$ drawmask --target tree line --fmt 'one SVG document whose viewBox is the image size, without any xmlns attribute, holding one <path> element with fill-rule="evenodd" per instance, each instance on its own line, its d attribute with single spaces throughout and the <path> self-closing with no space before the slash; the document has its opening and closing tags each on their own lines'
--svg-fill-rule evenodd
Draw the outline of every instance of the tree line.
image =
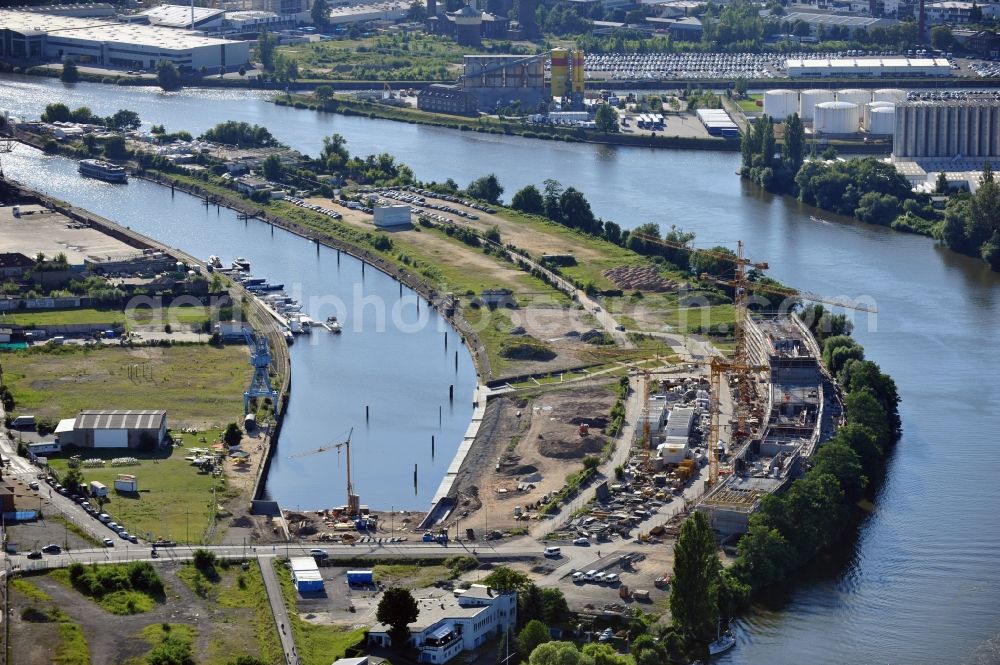
<svg viewBox="0 0 1000 665">
<path fill-rule="evenodd" d="M 140 116 L 134 111 L 122 109 L 109 116 L 102 116 L 94 114 L 89 107 L 84 106 L 71 110 L 65 103 L 57 102 L 48 104 L 41 115 L 41 120 L 48 123 L 63 122 L 70 122 L 102 126 L 115 131 L 133 131 L 139 129 L 141 122 Z"/>
</svg>

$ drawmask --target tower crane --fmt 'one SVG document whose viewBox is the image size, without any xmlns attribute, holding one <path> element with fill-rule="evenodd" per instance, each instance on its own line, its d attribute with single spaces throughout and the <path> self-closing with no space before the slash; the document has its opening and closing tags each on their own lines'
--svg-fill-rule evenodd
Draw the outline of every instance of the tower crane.
<svg viewBox="0 0 1000 665">
<path fill-rule="evenodd" d="M 341 449 L 346 449 L 346 467 L 347 505 L 349 514 L 353 515 L 358 512 L 359 506 L 359 501 L 358 496 L 354 494 L 351 476 L 351 465 L 350 448 L 353 431 L 353 426 L 349 432 L 347 439 L 341 442 L 333 443 L 314 449 L 294 454 L 289 456 L 290 459 L 296 459 L 327 452 L 331 450 L 337 450 L 339 456 Z"/>
<path fill-rule="evenodd" d="M 674 242 L 643 234 L 633 235 L 644 242 L 692 253 L 700 253 L 735 265 L 734 276 L 730 279 L 717 278 L 703 273 L 701 279 L 733 288 L 735 314 L 733 359 L 714 357 L 709 363 L 711 371 L 711 419 L 709 447 L 710 473 L 708 486 L 714 486 L 718 480 L 718 461 L 717 446 L 719 441 L 721 384 L 722 374 L 727 373 L 733 378 L 738 396 L 736 407 L 736 425 L 731 432 L 731 441 L 743 439 L 751 434 L 749 423 L 754 412 L 753 397 L 755 391 L 754 376 L 769 368 L 749 363 L 745 332 L 748 313 L 747 301 L 749 290 L 753 290 L 822 303 L 840 307 L 875 313 L 876 307 L 863 303 L 856 303 L 845 299 L 831 298 L 787 288 L 750 281 L 750 270 L 766 270 L 770 266 L 765 262 L 754 262 L 745 256 L 743 242 L 738 240 L 736 255 L 712 250 L 697 249 L 685 244 Z"/>
</svg>

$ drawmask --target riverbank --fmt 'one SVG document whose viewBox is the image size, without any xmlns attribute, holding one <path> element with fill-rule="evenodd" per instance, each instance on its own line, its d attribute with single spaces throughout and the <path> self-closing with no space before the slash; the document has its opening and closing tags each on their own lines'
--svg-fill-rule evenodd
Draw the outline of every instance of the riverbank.
<svg viewBox="0 0 1000 665">
<path fill-rule="evenodd" d="M 313 96 L 299 95 L 288 95 L 273 100 L 277 105 L 322 112 L 359 116 L 481 133 L 513 136 L 563 142 L 652 148 L 701 150 L 735 152 L 739 150 L 739 139 L 686 137 L 678 136 L 605 133 L 579 128 L 564 128 L 542 125 L 528 125 L 519 121 L 508 121 L 490 118 L 441 114 L 352 99 L 340 95 L 320 103 Z"/>
</svg>

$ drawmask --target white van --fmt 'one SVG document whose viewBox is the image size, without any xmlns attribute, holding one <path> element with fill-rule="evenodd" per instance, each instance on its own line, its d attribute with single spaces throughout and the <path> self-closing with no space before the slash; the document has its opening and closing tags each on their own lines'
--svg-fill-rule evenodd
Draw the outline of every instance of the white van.
<svg viewBox="0 0 1000 665">
<path fill-rule="evenodd" d="M 544 551 L 544 556 L 549 557 L 558 557 L 561 555 L 561 551 L 560 547 L 546 547 Z"/>
<path fill-rule="evenodd" d="M 16 429 L 31 427 L 34 427 L 36 423 L 34 415 L 22 415 L 13 419 L 11 426 Z"/>
</svg>

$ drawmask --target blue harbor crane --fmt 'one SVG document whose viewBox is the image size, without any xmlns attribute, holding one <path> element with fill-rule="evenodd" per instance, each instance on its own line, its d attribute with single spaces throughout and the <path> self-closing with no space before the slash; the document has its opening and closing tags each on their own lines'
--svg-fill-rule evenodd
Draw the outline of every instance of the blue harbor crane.
<svg viewBox="0 0 1000 665">
<path fill-rule="evenodd" d="M 250 363 L 254 368 L 254 374 L 248 388 L 244 393 L 244 408 L 245 414 L 250 412 L 250 399 L 261 397 L 270 398 L 275 409 L 278 393 L 272 386 L 268 373 L 268 369 L 271 362 L 271 357 L 267 337 L 262 334 L 254 335 L 250 329 L 244 327 L 243 331 L 245 340 L 251 351 Z"/>
</svg>

